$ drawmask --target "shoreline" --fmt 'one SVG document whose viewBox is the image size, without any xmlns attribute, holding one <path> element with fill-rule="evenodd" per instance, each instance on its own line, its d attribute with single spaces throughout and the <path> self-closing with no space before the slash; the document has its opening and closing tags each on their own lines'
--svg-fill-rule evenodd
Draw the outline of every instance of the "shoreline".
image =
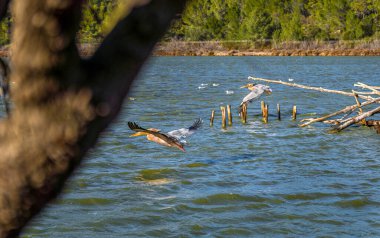
<svg viewBox="0 0 380 238">
<path fill-rule="evenodd" d="M 153 56 L 380 56 L 380 40 L 366 41 L 299 41 L 277 43 L 266 40 L 261 41 L 175 41 L 161 42 L 156 45 L 152 53 Z M 95 51 L 100 44 L 95 43 L 78 44 L 78 50 L 81 56 L 86 57 L 90 57 Z M 0 57 L 10 57 L 9 46 L 0 47 Z"/>
<path fill-rule="evenodd" d="M 156 50 L 153 52 L 153 56 L 380 56 L 380 49 L 376 50 L 356 49 L 334 50 L 303 50 L 295 49 L 293 50 L 258 50 L 242 51 L 238 50 L 222 51 L 205 51 L 201 50 L 197 51 L 193 51 L 163 50 Z"/>
<path fill-rule="evenodd" d="M 365 41 L 295 41 L 278 43 L 268 40 L 263 40 L 261 41 L 196 41 L 192 42 L 180 41 L 176 41 L 162 42 L 156 45 L 153 55 L 158 56 L 380 56 L 380 41 L 376 40 L 367 42 Z"/>
</svg>

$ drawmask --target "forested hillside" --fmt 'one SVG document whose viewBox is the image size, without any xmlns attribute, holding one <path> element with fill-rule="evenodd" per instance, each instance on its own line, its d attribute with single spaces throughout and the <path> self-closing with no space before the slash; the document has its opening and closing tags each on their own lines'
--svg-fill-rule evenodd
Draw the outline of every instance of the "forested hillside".
<svg viewBox="0 0 380 238">
<path fill-rule="evenodd" d="M 210 40 L 264 40 L 286 41 L 315 40 L 347 40 L 370 39 L 380 39 L 380 0 L 375 0 L 194 0 L 189 3 L 188 7 L 181 20 L 174 23 L 172 29 L 167 35 L 166 39 L 193 40 L 197 41 Z M 84 13 L 78 40 L 82 42 L 95 42 L 100 40 L 105 33 L 123 13 L 128 5 L 129 0 L 90 0 Z M 8 27 L 11 17 L 0 24 L 0 45 L 9 42 Z"/>
<path fill-rule="evenodd" d="M 188 7 L 183 17 L 183 24 L 173 29 L 174 35 L 187 40 L 249 40 L 268 39 L 284 41 L 295 40 L 354 40 L 366 38 L 380 38 L 380 0 L 194 0 Z"/>
</svg>

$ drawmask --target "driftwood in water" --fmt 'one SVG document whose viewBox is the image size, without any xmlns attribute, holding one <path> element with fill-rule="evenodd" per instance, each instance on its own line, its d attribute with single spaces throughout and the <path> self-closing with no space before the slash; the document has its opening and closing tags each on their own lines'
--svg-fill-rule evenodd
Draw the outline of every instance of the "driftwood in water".
<svg viewBox="0 0 380 238">
<path fill-rule="evenodd" d="M 248 79 L 262 81 L 270 83 L 281 84 L 288 86 L 294 87 L 311 90 L 329 93 L 339 94 L 347 96 L 353 96 L 355 95 L 351 92 L 346 92 L 337 90 L 325 89 L 321 87 L 315 87 L 307 86 L 299 84 L 293 83 L 289 83 L 278 80 L 273 80 L 261 78 L 252 77 L 248 77 Z M 364 94 L 368 94 L 368 92 L 357 92 L 358 96 L 358 97 L 363 99 L 368 100 L 372 99 L 372 97 L 363 95 Z M 372 94 L 374 93 L 369 93 Z"/>
<path fill-rule="evenodd" d="M 340 114 L 355 110 L 359 106 L 356 104 L 354 105 L 348 106 L 338 111 L 327 115 L 319 118 L 310 118 L 301 120 L 301 122 L 307 121 L 306 123 L 299 125 L 302 127 L 304 127 L 316 122 L 321 122 L 327 120 L 327 119 Z M 361 104 L 362 107 L 375 103 L 380 102 L 380 98 L 378 98 L 368 101 L 365 102 Z"/>
<path fill-rule="evenodd" d="M 342 124 L 336 127 L 334 130 L 339 131 L 343 130 L 344 129 L 353 124 L 357 123 L 366 118 L 380 112 L 380 107 L 378 107 L 370 111 L 368 111 L 359 115 L 355 117 L 353 117 L 349 120 Z"/>
<path fill-rule="evenodd" d="M 368 120 L 367 122 L 367 126 L 372 127 L 374 127 L 379 135 L 380 133 L 380 120 Z"/>
<path fill-rule="evenodd" d="M 346 108 L 319 118 L 310 118 L 302 120 L 301 122 L 307 122 L 300 125 L 302 128 L 315 122 L 321 122 L 333 124 L 335 125 L 334 131 L 340 131 L 356 123 L 362 122 L 360 123 L 367 126 L 371 126 L 366 119 L 367 118 L 375 114 L 380 113 L 380 107 L 364 112 L 363 107 L 371 104 L 380 102 L 380 97 L 371 97 L 380 95 L 380 86 L 372 86 L 364 84 L 359 82 L 353 85 L 363 89 L 371 91 L 360 92 L 352 90 L 352 92 L 343 92 L 345 91 L 327 89 L 320 87 L 315 87 L 307 86 L 299 84 L 283 82 L 284 81 L 266 79 L 253 77 L 248 77 L 248 79 L 262 81 L 269 83 L 273 83 L 280 84 L 288 86 L 317 91 L 337 94 L 354 97 L 357 104 L 351 106 L 347 106 Z M 355 109 L 359 109 L 358 115 L 353 116 L 349 118 L 344 117 L 341 119 L 326 120 L 332 117 L 344 113 L 348 113 L 349 116 Z M 294 114 L 296 108 L 293 108 L 293 119 L 295 119 L 295 112 Z M 359 100 L 359 98 L 366 100 L 365 102 L 361 103 Z M 379 125 L 373 124 L 379 132 Z"/>
<path fill-rule="evenodd" d="M 359 83 L 354 84 L 354 86 L 363 88 L 364 89 L 368 89 L 372 91 L 371 94 L 375 94 L 380 95 L 380 87 L 374 86 L 370 86 L 363 83 L 357 82 Z"/>
</svg>

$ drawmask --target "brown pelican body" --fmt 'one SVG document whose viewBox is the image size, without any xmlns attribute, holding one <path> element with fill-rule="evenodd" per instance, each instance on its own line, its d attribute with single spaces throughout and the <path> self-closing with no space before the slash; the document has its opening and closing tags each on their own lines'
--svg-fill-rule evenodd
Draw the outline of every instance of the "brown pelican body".
<svg viewBox="0 0 380 238">
<path fill-rule="evenodd" d="M 176 130 L 171 131 L 167 133 L 161 133 L 159 129 L 153 128 L 145 129 L 133 122 L 128 122 L 128 125 L 131 130 L 136 131 L 136 133 L 132 134 L 131 137 L 137 136 L 141 136 L 146 135 L 148 141 L 152 141 L 158 144 L 170 147 L 174 147 L 184 152 L 185 152 L 184 145 L 187 142 L 181 140 L 194 133 L 200 127 L 202 123 L 202 119 L 197 119 L 193 124 L 193 125 L 188 128 L 183 128 Z"/>
<path fill-rule="evenodd" d="M 256 99 L 257 99 L 264 93 L 266 93 L 268 95 L 272 93 L 272 91 L 270 87 L 266 85 L 260 84 L 255 84 L 251 83 L 243 86 L 240 88 L 248 88 L 251 92 L 243 98 L 243 99 L 239 107 L 239 111 L 240 113 L 243 104 L 246 104 L 251 102 Z"/>
</svg>

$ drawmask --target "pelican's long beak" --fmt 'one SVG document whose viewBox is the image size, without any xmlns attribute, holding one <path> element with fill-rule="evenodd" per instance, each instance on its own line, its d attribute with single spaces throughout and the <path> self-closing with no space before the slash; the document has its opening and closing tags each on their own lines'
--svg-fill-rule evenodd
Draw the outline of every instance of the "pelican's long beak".
<svg viewBox="0 0 380 238">
<path fill-rule="evenodd" d="M 178 149 L 184 152 L 186 152 L 184 148 L 182 147 L 177 147 Z"/>
<path fill-rule="evenodd" d="M 136 133 L 135 133 L 131 135 L 130 136 L 130 137 L 134 137 L 147 135 L 147 133 L 145 132 L 138 132 Z"/>
<path fill-rule="evenodd" d="M 245 85 L 240 87 L 241 88 L 248 88 L 249 86 L 249 84 Z"/>
</svg>

